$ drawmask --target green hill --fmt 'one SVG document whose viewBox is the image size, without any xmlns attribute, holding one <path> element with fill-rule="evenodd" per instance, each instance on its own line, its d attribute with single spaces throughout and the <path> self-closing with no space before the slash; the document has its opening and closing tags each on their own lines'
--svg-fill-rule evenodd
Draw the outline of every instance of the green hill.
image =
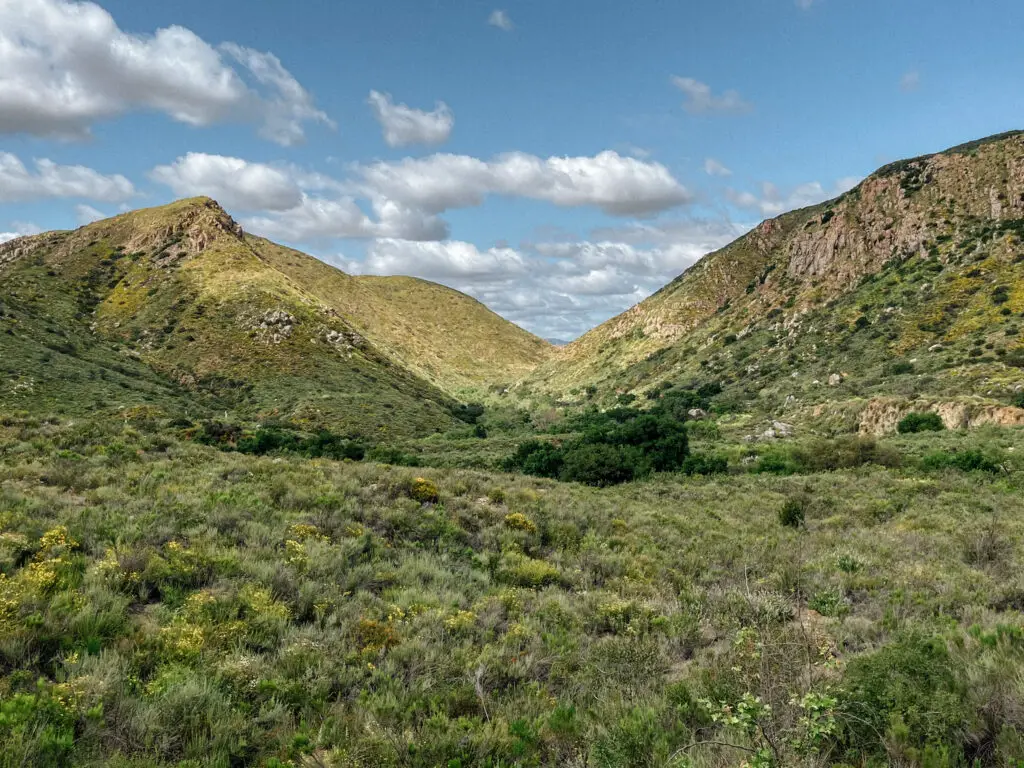
<svg viewBox="0 0 1024 768">
<path fill-rule="evenodd" d="M 132 212 L 78 229 L 18 239 L 0 247 L 0 350 L 7 379 L 0 391 L 0 408 L 80 414 L 150 405 L 169 412 L 195 415 L 225 412 L 244 419 L 282 419 L 300 427 L 330 429 L 372 437 L 420 434 L 446 428 L 452 421 L 454 384 L 484 386 L 493 374 L 502 382 L 542 360 L 548 346 L 459 293 L 425 282 L 354 279 L 305 255 L 250 237 L 211 199 L 195 198 L 159 208 Z M 442 312 L 469 330 L 459 333 L 437 320 Z M 483 341 L 474 346 L 465 342 L 471 337 Z"/>
<path fill-rule="evenodd" d="M 409 277 L 351 276 L 306 255 L 250 235 L 247 239 L 261 259 L 315 294 L 321 301 L 337 310 L 369 339 L 407 367 L 448 391 L 457 392 L 494 384 L 514 383 L 551 357 L 555 350 L 550 344 L 505 320 L 471 297 L 436 283 Z"/>
<path fill-rule="evenodd" d="M 579 399 L 587 387 L 596 388 L 599 398 L 698 381 L 720 381 L 732 398 L 770 412 L 812 411 L 821 404 L 888 396 L 933 402 L 978 395 L 990 406 L 1008 400 L 1024 381 L 1024 345 L 1019 334 L 1024 310 L 1024 132 L 1014 132 L 886 166 L 837 199 L 770 219 L 724 249 L 709 255 L 651 297 L 581 337 L 536 372 L 522 391 L 544 392 L 564 400 Z M 1022 414 L 1008 413 L 993 418 L 1017 420 Z"/>
</svg>

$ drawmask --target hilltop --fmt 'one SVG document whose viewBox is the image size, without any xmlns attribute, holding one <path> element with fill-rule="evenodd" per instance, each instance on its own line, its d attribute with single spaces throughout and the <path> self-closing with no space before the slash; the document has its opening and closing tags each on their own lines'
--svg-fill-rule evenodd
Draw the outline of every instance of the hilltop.
<svg viewBox="0 0 1024 768">
<path fill-rule="evenodd" d="M 461 389 L 509 383 L 544 359 L 550 347 L 462 294 L 418 279 L 353 278 L 309 256 L 247 235 L 214 200 L 194 198 L 97 222 L 71 232 L 54 232 L 15 240 L 0 246 L 2 347 L 8 382 L 0 392 L 0 407 L 76 413 L 147 406 L 196 415 L 221 411 L 256 420 L 278 419 L 309 428 L 327 427 L 370 437 L 423 434 L 450 426 Z"/>
<path fill-rule="evenodd" d="M 661 387 L 712 380 L 725 384 L 728 394 L 758 410 L 820 417 L 827 412 L 839 420 L 860 419 L 873 399 L 888 396 L 931 404 L 980 395 L 985 399 L 950 417 L 953 421 L 1005 401 L 1023 383 L 1024 350 L 1019 335 L 1024 309 L 1024 132 L 1013 132 L 885 166 L 837 199 L 767 220 L 730 245 L 707 256 L 654 295 L 574 341 L 535 373 L 523 391 L 545 393 L 564 401 L 578 401 L 587 390 L 604 401 L 621 393 L 643 394 Z M 991 418 L 1024 421 L 1024 414 L 1008 412 Z M 851 410 L 840 404 L 859 401 Z"/>
</svg>

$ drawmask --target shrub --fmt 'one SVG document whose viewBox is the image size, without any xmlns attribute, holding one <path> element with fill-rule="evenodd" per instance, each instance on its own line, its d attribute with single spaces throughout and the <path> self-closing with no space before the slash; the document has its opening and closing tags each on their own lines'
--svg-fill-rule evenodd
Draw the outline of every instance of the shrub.
<svg viewBox="0 0 1024 768">
<path fill-rule="evenodd" d="M 705 454 L 694 454 L 687 457 L 684 461 L 681 467 L 681 471 L 685 474 L 690 475 L 703 475 L 722 474 L 728 472 L 728 466 L 727 461 L 724 457 Z"/>
<path fill-rule="evenodd" d="M 485 411 L 484 406 L 478 403 L 472 403 L 468 404 L 460 404 L 452 408 L 451 412 L 454 417 L 468 424 L 476 424 Z"/>
<path fill-rule="evenodd" d="M 945 451 L 938 451 L 927 454 L 922 460 L 922 467 L 927 470 L 940 470 L 950 468 L 957 469 L 964 472 L 980 471 L 992 473 L 997 473 L 1001 471 L 1001 462 L 987 456 L 979 450 L 970 449 L 962 451 L 951 452 Z"/>
<path fill-rule="evenodd" d="M 559 578 L 559 572 L 554 566 L 543 560 L 518 555 L 511 558 L 507 568 L 503 572 L 504 579 L 515 585 L 534 589 L 549 585 L 557 582 Z"/>
<path fill-rule="evenodd" d="M 561 471 L 564 459 L 560 448 L 550 443 L 534 439 L 520 444 L 513 455 L 506 458 L 503 463 L 503 468 L 507 471 L 518 471 L 535 476 L 553 478 L 557 477 Z"/>
<path fill-rule="evenodd" d="M 393 446 L 377 446 L 369 451 L 368 456 L 369 460 L 383 464 L 390 464 L 396 466 L 418 467 L 420 464 L 419 458 L 413 455 L 403 452 L 400 448 Z"/>
<path fill-rule="evenodd" d="M 637 451 L 625 447 L 598 443 L 592 444 L 585 443 L 574 446 L 565 452 L 563 466 L 559 478 L 568 482 L 577 482 L 600 487 L 631 481 L 636 475 Z"/>
<path fill-rule="evenodd" d="M 856 468 L 868 464 L 894 468 L 901 465 L 901 456 L 896 450 L 879 445 L 871 437 L 845 436 L 832 440 L 821 440 L 815 441 L 805 448 L 797 448 L 792 451 L 792 458 L 799 466 L 801 470 L 812 472 L 831 471 Z"/>
<path fill-rule="evenodd" d="M 806 509 L 808 505 L 808 500 L 804 497 L 790 497 L 783 504 L 778 513 L 779 520 L 782 525 L 793 528 L 799 528 L 804 525 L 806 516 Z"/>
<path fill-rule="evenodd" d="M 435 483 L 425 478 L 419 477 L 413 480 L 409 490 L 409 495 L 412 499 L 421 503 L 437 503 L 439 500 L 439 491 Z"/>
<path fill-rule="evenodd" d="M 1011 402 L 1013 406 L 1020 408 L 1024 408 L 1024 389 L 1014 395 Z"/>
<path fill-rule="evenodd" d="M 911 373 L 914 371 L 914 364 L 905 360 L 899 360 L 889 363 L 884 369 L 885 376 L 893 376 Z"/>
<path fill-rule="evenodd" d="M 513 530 L 523 531 L 529 533 L 534 533 L 538 530 L 536 524 L 527 516 L 521 513 L 510 513 L 504 518 L 504 522 L 507 527 Z"/>
<path fill-rule="evenodd" d="M 583 434 L 559 446 L 534 439 L 520 444 L 514 453 L 503 461 L 502 465 L 505 470 L 598 486 L 606 486 L 644 477 L 655 471 L 675 471 L 681 469 L 688 455 L 688 439 L 683 419 L 676 416 L 683 403 L 693 402 L 690 396 L 677 397 L 667 393 L 651 411 L 640 411 L 634 408 L 619 407 L 603 412 L 591 410 L 567 420 L 567 426 Z"/>
<path fill-rule="evenodd" d="M 957 683 L 944 640 L 917 634 L 908 634 L 900 637 L 893 643 L 871 654 L 854 658 L 849 663 L 839 706 L 841 718 L 846 725 L 847 747 L 873 755 L 883 746 L 879 734 L 885 734 L 918 751 L 929 747 L 954 746 L 958 753 L 968 725 L 967 704 Z M 914 764 L 940 765 L 961 763 L 918 763 Z"/>
<path fill-rule="evenodd" d="M 1024 347 L 1018 347 L 1008 352 L 1003 359 L 1004 364 L 1014 367 L 1024 368 Z"/>
<path fill-rule="evenodd" d="M 900 434 L 909 434 L 930 431 L 941 431 L 945 429 L 944 423 L 939 415 L 933 412 L 911 412 L 904 417 L 897 425 L 897 429 Z"/>
</svg>

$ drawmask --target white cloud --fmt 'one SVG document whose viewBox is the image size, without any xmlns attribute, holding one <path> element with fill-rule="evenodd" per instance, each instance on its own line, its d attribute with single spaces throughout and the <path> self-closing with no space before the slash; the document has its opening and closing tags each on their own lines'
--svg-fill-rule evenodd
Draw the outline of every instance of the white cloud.
<svg viewBox="0 0 1024 768">
<path fill-rule="evenodd" d="M 12 222 L 11 224 L 13 231 L 4 232 L 0 232 L 0 243 L 7 242 L 16 238 L 40 233 L 42 229 L 33 223 L 25 222 Z"/>
<path fill-rule="evenodd" d="M 811 8 L 817 0 L 795 0 L 796 5 L 803 10 L 807 10 Z"/>
<path fill-rule="evenodd" d="M 606 151 L 592 157 L 553 157 L 545 159 L 523 153 L 510 153 L 488 161 L 461 155 L 440 154 L 420 159 L 409 158 L 397 163 L 379 163 L 359 169 L 368 192 L 431 213 L 479 205 L 488 194 L 498 194 L 546 201 L 562 207 L 594 206 L 612 215 L 646 215 L 681 205 L 691 200 L 691 195 L 663 165 L 621 156 L 614 151 Z"/>
<path fill-rule="evenodd" d="M 399 147 L 415 144 L 438 145 L 448 140 L 454 127 L 454 114 L 444 102 L 437 102 L 434 110 L 429 112 L 411 108 L 404 104 L 394 104 L 389 94 L 383 94 L 375 90 L 370 93 L 368 101 L 378 122 L 382 128 L 385 141 L 390 147 Z"/>
<path fill-rule="evenodd" d="M 0 133 L 21 133 L 68 138 L 83 138 L 93 123 L 132 111 L 149 110 L 165 113 L 174 120 L 198 127 L 228 120 L 257 121 L 262 135 L 287 146 L 303 139 L 303 123 L 311 120 L 331 124 L 325 114 L 314 108 L 312 98 L 272 54 L 256 52 L 227 42 L 218 50 L 186 28 L 175 26 L 159 29 L 152 35 L 134 35 L 120 30 L 111 15 L 95 3 L 60 0 L 1 0 L 0 5 Z M 240 70 L 229 65 L 222 52 L 242 66 Z"/>
<path fill-rule="evenodd" d="M 108 217 L 107 215 L 95 208 L 85 204 L 77 204 L 75 208 L 76 219 L 80 225 L 85 225 Z"/>
<path fill-rule="evenodd" d="M 255 111 L 261 115 L 263 122 L 260 132 L 261 136 L 284 146 L 301 143 L 305 138 L 303 124 L 308 121 L 319 122 L 334 128 L 334 122 L 323 112 L 316 108 L 313 97 L 291 74 L 272 53 L 256 51 L 233 43 L 224 43 L 220 48 L 246 68 L 255 80 L 267 89 L 267 94 L 261 97 Z"/>
<path fill-rule="evenodd" d="M 909 92 L 917 90 L 920 85 L 920 74 L 916 71 L 910 71 L 901 76 L 899 85 L 902 91 Z"/>
<path fill-rule="evenodd" d="M 712 176 L 727 177 L 732 175 L 732 171 L 714 158 L 706 158 L 704 165 L 705 174 Z"/>
<path fill-rule="evenodd" d="M 524 275 L 527 267 L 524 257 L 515 250 L 508 248 L 491 248 L 481 252 L 474 244 L 458 241 L 417 242 L 395 239 L 379 239 L 372 244 L 362 265 L 364 272 L 375 274 L 406 274 L 431 279 L 471 278 L 478 279 Z"/>
<path fill-rule="evenodd" d="M 238 158 L 200 153 L 190 153 L 169 165 L 157 166 L 150 174 L 154 180 L 170 187 L 176 194 L 184 197 L 206 195 L 214 198 L 227 207 L 248 211 L 253 210 L 285 211 L 295 208 L 302 203 L 303 195 L 298 183 L 285 171 L 263 164 L 250 162 Z"/>
<path fill-rule="evenodd" d="M 710 86 L 693 78 L 674 76 L 670 79 L 674 85 L 686 95 L 687 99 L 684 105 L 686 110 L 694 114 L 707 114 L 711 113 L 732 114 L 741 114 L 752 110 L 752 105 L 742 99 L 739 93 L 734 90 L 727 90 L 718 95 L 714 94 Z"/>
<path fill-rule="evenodd" d="M 514 29 L 514 25 L 506 11 L 497 9 L 490 14 L 488 20 L 488 24 L 510 33 Z"/>
<path fill-rule="evenodd" d="M 643 299 L 697 261 L 701 256 L 725 245 L 748 228 L 723 222 L 680 220 L 656 222 L 635 222 L 623 227 L 593 232 L 594 236 L 621 239 L 545 242 L 482 249 L 473 244 L 459 241 L 411 242 L 395 239 L 378 240 L 371 245 L 364 260 L 346 261 L 341 266 L 351 272 L 388 275 L 405 274 L 435 280 L 472 295 L 503 316 L 545 337 L 572 338 Z"/>
<path fill-rule="evenodd" d="M 104 175 L 88 167 L 59 165 L 48 159 L 35 159 L 35 173 L 27 168 L 19 158 L 10 153 L 0 152 L 0 202 L 20 202 L 39 199 L 58 198 L 80 198 L 110 202 L 116 202 L 127 199 L 136 193 L 132 183 L 122 175 Z"/>
<path fill-rule="evenodd" d="M 329 199 L 304 195 L 299 206 L 287 211 L 244 219 L 242 223 L 248 231 L 292 242 L 341 238 L 398 238 L 413 241 L 445 239 L 448 235 L 448 227 L 444 222 L 434 216 L 384 200 L 372 205 L 377 220 L 367 215 L 352 196 Z"/>
<path fill-rule="evenodd" d="M 626 144 L 621 147 L 623 154 L 642 160 L 648 160 L 653 154 L 651 150 L 632 144 Z"/>
<path fill-rule="evenodd" d="M 767 217 L 773 217 L 789 211 L 813 205 L 844 193 L 859 184 L 861 179 L 854 177 L 845 177 L 837 181 L 828 191 L 819 181 L 801 184 L 784 193 L 775 185 L 770 182 L 762 182 L 759 195 L 747 191 L 727 190 L 727 198 L 738 207 L 757 211 Z"/>
</svg>

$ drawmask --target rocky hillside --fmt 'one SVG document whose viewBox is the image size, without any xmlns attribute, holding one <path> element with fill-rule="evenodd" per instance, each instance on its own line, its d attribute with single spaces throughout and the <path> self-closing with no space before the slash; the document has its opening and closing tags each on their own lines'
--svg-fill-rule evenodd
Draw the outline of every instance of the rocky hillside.
<svg viewBox="0 0 1024 768">
<path fill-rule="evenodd" d="M 417 434 L 447 427 L 458 402 L 452 395 L 455 383 L 487 384 L 491 372 L 502 382 L 537 364 L 548 345 L 500 319 L 469 298 L 422 281 L 406 281 L 404 299 L 368 280 L 356 280 L 303 254 L 248 237 L 221 207 L 204 197 L 157 208 L 133 212 L 78 229 L 18 239 L 0 246 L 0 349 L 5 378 L 0 388 L 0 409 L 50 409 L 72 413 L 143 406 L 193 413 L 226 411 L 252 419 L 281 419 L 312 428 L 325 427 L 376 437 Z M 463 341 L 456 327 L 440 327 L 435 317 L 444 310 L 464 323 L 469 334 L 486 327 L 492 355 L 479 345 L 471 349 L 479 356 L 476 367 L 449 350 Z M 401 339 L 388 313 L 402 302 L 408 339 Z M 411 313 L 428 305 L 432 313 L 419 325 Z M 423 377 L 440 360 L 444 369 L 428 379 Z M 347 314 L 357 304 L 363 311 Z"/>
<path fill-rule="evenodd" d="M 834 200 L 768 220 L 732 244 L 706 257 L 656 294 L 562 349 L 555 360 L 539 369 L 523 391 L 545 392 L 559 399 L 578 400 L 588 388 L 603 400 L 620 393 L 713 379 L 724 384 L 730 397 L 776 412 L 879 395 L 944 398 L 978 395 L 996 402 L 1010 398 L 1024 383 L 1024 346 L 1019 335 L 1024 309 L 1024 132 L 1013 132 L 882 167 L 851 191 Z"/>
</svg>

